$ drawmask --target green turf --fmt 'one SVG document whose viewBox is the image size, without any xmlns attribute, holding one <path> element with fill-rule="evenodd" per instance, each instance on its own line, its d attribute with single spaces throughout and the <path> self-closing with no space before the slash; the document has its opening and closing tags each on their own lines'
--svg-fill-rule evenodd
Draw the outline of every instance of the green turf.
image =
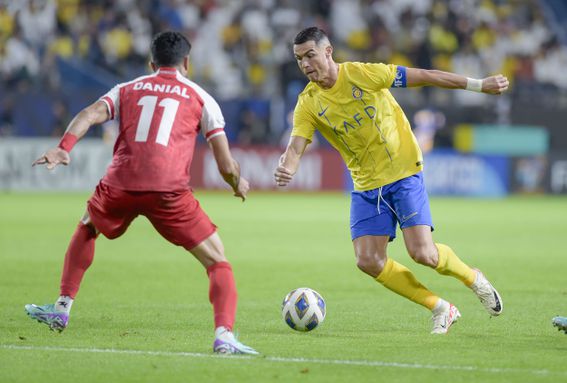
<svg viewBox="0 0 567 383">
<path fill-rule="evenodd" d="M 24 316 L 24 303 L 52 303 L 57 296 L 60 270 L 67 243 L 84 209 L 86 194 L 0 194 L 0 382 L 28 382 L 34 380 L 96 382 L 206 382 L 319 382 L 368 381 L 403 382 L 567 382 L 567 336 L 552 329 L 551 320 L 554 315 L 567 315 L 567 250 L 563 241 L 567 232 L 567 198 L 532 197 L 497 200 L 432 199 L 432 209 L 436 225 L 435 240 L 451 245 L 465 262 L 481 268 L 502 294 L 505 310 L 501 317 L 490 319 L 472 293 L 455 280 L 411 262 L 404 251 L 401 237 L 391 245 L 390 255 L 412 269 L 424 284 L 458 306 L 463 316 L 447 336 L 430 336 L 430 313 L 388 291 L 356 269 L 348 229 L 348 197 L 340 194 L 252 194 L 244 205 L 226 193 L 197 192 L 203 206 L 217 225 L 235 272 L 240 297 L 237 325 L 242 341 L 258 349 L 263 356 L 250 358 L 212 358 L 212 311 L 207 297 L 208 283 L 204 270 L 190 255 L 161 239 L 144 217 L 137 220 L 120 240 L 98 239 L 95 261 L 85 278 L 68 329 L 60 335 Z M 328 310 L 326 321 L 313 333 L 294 333 L 280 318 L 280 302 L 289 290 L 303 286 L 314 288 L 326 298 Z"/>
</svg>

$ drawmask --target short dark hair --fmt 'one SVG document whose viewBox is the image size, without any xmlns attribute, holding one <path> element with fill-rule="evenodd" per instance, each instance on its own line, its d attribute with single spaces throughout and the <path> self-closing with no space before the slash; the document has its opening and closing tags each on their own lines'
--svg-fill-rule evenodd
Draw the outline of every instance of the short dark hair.
<svg viewBox="0 0 567 383">
<path fill-rule="evenodd" d="M 295 37 L 293 42 L 295 45 L 302 44 L 308 41 L 313 41 L 317 44 L 324 39 L 328 39 L 327 33 L 323 30 L 317 27 L 308 27 L 299 32 Z"/>
<path fill-rule="evenodd" d="M 184 58 L 189 55 L 191 49 L 191 45 L 185 36 L 179 32 L 169 31 L 165 31 L 155 35 L 151 43 L 150 51 L 151 50 L 152 61 L 157 67 L 168 66 L 175 66 L 181 64 Z"/>
</svg>

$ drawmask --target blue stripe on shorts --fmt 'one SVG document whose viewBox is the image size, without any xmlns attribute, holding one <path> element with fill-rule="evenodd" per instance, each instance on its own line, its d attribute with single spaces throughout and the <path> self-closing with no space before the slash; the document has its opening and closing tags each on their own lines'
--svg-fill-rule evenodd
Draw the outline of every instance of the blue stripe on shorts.
<svg viewBox="0 0 567 383">
<path fill-rule="evenodd" d="M 431 216 L 428 198 L 423 181 L 422 172 L 405 178 L 379 188 L 366 191 L 352 191 L 351 196 L 350 224 L 352 240 L 365 235 L 384 236 L 390 236 L 390 241 L 395 240 L 397 223 L 401 229 L 418 225 L 427 225 L 434 229 Z"/>
</svg>

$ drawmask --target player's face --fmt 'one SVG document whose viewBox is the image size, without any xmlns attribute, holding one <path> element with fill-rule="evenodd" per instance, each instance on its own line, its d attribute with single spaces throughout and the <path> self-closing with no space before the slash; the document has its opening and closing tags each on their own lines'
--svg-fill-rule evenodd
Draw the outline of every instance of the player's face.
<svg viewBox="0 0 567 383">
<path fill-rule="evenodd" d="M 311 81 L 317 82 L 323 79 L 329 69 L 330 45 L 320 42 L 319 46 L 313 41 L 306 41 L 305 43 L 294 45 L 293 50 L 294 50 L 294 54 L 300 69 L 307 77 Z"/>
</svg>

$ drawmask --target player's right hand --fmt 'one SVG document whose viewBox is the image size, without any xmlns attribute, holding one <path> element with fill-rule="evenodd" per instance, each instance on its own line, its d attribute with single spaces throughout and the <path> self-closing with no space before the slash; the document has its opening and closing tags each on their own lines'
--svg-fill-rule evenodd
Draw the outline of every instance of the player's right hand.
<svg viewBox="0 0 567 383">
<path fill-rule="evenodd" d="M 234 196 L 237 197 L 241 198 L 244 203 L 246 196 L 250 188 L 249 183 L 245 178 L 241 177 L 240 176 L 239 182 L 237 187 L 234 191 Z"/>
<path fill-rule="evenodd" d="M 276 168 L 275 174 L 274 172 L 275 181 L 278 186 L 287 186 L 292 179 L 293 175 L 290 170 L 289 170 L 281 165 Z"/>
<path fill-rule="evenodd" d="M 68 152 L 58 147 L 49 149 L 49 150 L 36 160 L 33 162 L 32 167 L 38 165 L 46 164 L 47 169 L 51 170 L 60 164 L 64 165 L 68 165 L 70 162 L 70 157 Z"/>
</svg>

